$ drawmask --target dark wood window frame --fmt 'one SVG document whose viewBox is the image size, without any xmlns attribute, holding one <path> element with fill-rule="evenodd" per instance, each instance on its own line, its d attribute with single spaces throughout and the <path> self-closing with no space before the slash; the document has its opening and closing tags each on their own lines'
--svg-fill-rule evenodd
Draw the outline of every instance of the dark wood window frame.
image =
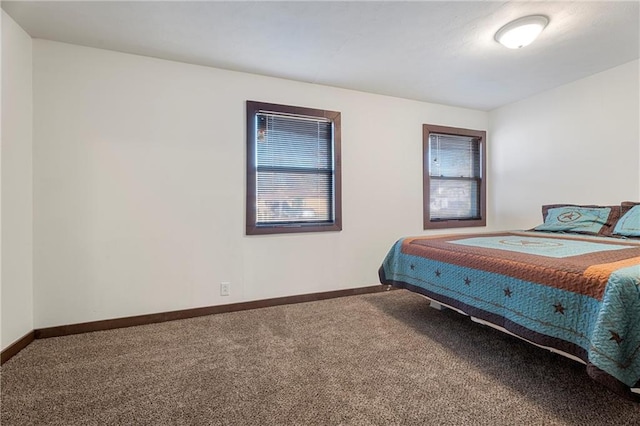
<svg viewBox="0 0 640 426">
<path fill-rule="evenodd" d="M 246 101 L 246 135 L 247 139 L 246 166 L 246 235 L 334 231 L 340 231 L 342 227 L 341 190 L 341 112 L 252 101 Z M 333 200 L 331 200 L 333 209 L 333 217 L 331 221 L 295 223 L 258 224 L 257 219 L 257 182 L 256 129 L 256 115 L 261 111 L 267 111 L 305 117 L 316 117 L 330 120 L 332 124 L 333 150 Z"/>
<path fill-rule="evenodd" d="M 423 124 L 423 131 L 423 225 L 424 229 L 436 229 L 486 226 L 486 131 L 459 128 L 427 124 Z M 429 141 L 431 133 L 445 135 L 471 137 L 479 140 L 480 166 L 479 208 L 480 218 L 475 218 L 447 219 L 431 220 L 430 203 L 430 190 L 431 182 L 429 158 Z"/>
</svg>

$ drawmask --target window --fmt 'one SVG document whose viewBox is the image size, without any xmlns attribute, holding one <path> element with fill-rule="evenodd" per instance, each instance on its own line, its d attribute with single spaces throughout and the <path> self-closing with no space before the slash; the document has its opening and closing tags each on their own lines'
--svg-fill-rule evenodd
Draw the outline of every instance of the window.
<svg viewBox="0 0 640 426">
<path fill-rule="evenodd" d="M 424 124 L 423 129 L 423 173 L 424 177 L 423 192 L 424 216 L 424 229 L 486 226 L 486 181 L 485 172 L 486 162 L 485 158 L 486 131 L 480 131 Z"/>
<path fill-rule="evenodd" d="M 300 232 L 341 231 L 341 184 L 340 161 L 340 136 L 341 116 L 339 112 L 247 101 L 247 176 L 246 235 Z"/>
</svg>

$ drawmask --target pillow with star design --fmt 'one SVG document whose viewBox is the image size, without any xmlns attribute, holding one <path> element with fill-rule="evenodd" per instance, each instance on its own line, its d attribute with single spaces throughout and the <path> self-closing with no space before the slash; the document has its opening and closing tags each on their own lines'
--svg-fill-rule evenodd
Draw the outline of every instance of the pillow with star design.
<svg viewBox="0 0 640 426">
<path fill-rule="evenodd" d="M 565 204 L 563 205 L 549 205 L 543 206 L 543 211 L 544 223 L 532 229 L 538 231 L 561 232 L 571 232 L 584 234 L 608 236 L 612 236 L 612 230 L 620 215 L 620 206 L 585 206 Z"/>
</svg>

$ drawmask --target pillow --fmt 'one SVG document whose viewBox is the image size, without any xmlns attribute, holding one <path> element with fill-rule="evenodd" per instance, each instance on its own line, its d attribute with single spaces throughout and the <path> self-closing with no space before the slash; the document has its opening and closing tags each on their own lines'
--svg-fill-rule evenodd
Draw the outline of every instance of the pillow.
<svg viewBox="0 0 640 426">
<path fill-rule="evenodd" d="M 545 224 L 540 226 L 546 225 L 547 217 L 550 210 L 558 208 L 576 209 L 610 209 L 609 215 L 606 219 L 605 223 L 601 226 L 599 231 L 595 232 L 584 230 L 574 229 L 567 231 L 594 234 L 608 237 L 613 236 L 613 230 L 616 223 L 621 215 L 621 206 L 610 206 L 588 205 L 560 204 L 553 204 L 551 205 L 543 205 L 542 208 L 543 220 Z M 536 227 L 534 230 L 538 230 Z"/>
<path fill-rule="evenodd" d="M 630 210 L 636 205 L 640 205 L 640 202 L 626 201 L 625 201 L 621 203 L 621 216 L 623 215 Z"/>
<path fill-rule="evenodd" d="M 614 234 L 629 237 L 640 237 L 640 204 L 634 206 L 623 215 L 619 220 L 616 225 L 614 229 Z"/>
<path fill-rule="evenodd" d="M 610 224 L 609 219 L 613 210 L 611 207 L 588 207 L 567 205 L 565 206 L 546 209 L 546 214 L 543 224 L 532 229 L 539 231 L 556 231 L 573 232 L 591 234 L 600 234 L 606 224 Z"/>
</svg>

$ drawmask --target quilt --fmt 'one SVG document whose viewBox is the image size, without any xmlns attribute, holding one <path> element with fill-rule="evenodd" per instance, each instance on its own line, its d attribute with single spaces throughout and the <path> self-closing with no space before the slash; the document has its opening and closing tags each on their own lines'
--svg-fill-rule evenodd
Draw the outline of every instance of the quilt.
<svg viewBox="0 0 640 426">
<path fill-rule="evenodd" d="M 389 251 L 379 270 L 380 283 L 413 291 L 503 329 L 535 344 L 554 349 L 583 361 L 590 376 L 618 393 L 638 401 L 640 393 L 640 242 L 610 238 L 528 231 L 405 238 L 398 240 Z"/>
</svg>

